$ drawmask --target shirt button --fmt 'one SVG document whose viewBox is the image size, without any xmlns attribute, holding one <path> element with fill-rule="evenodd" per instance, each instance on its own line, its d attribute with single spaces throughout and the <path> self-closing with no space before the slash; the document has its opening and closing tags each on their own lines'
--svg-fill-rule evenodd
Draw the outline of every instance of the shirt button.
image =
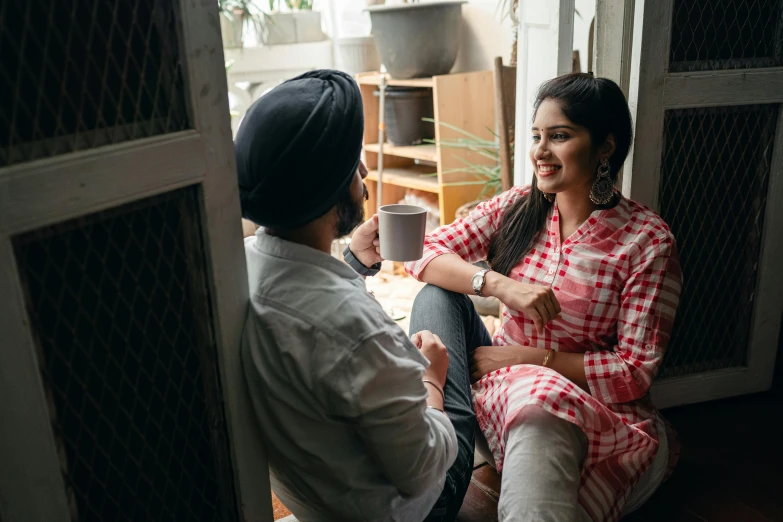
<svg viewBox="0 0 783 522">
<path fill-rule="evenodd" d="M 548 275 L 553 275 L 555 273 L 555 269 L 554 267 L 550 267 L 548 271 Z"/>
<path fill-rule="evenodd" d="M 560 248 L 559 246 L 555 248 L 555 253 L 560 253 Z"/>
</svg>

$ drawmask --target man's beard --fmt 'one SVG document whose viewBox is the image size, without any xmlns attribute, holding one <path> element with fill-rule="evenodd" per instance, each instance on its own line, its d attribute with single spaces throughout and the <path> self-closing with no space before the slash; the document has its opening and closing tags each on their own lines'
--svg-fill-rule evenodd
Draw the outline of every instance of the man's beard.
<svg viewBox="0 0 783 522">
<path fill-rule="evenodd" d="M 349 235 L 364 219 L 364 201 L 357 201 L 352 197 L 350 185 L 338 201 L 336 205 L 337 210 L 336 236 L 339 238 Z M 368 200 L 369 196 L 366 186 L 363 183 L 363 200 Z"/>
</svg>

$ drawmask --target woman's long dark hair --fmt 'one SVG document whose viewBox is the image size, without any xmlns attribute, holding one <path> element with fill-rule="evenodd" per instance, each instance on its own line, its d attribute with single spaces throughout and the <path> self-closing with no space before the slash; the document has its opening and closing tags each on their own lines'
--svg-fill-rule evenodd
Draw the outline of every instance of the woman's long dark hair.
<svg viewBox="0 0 783 522">
<path fill-rule="evenodd" d="M 593 150 L 597 151 L 610 134 L 615 138 L 615 151 L 609 159 L 612 181 L 616 181 L 618 172 L 627 156 L 632 138 L 632 121 L 627 102 L 620 88 L 613 81 L 603 78 L 597 78 L 585 73 L 575 73 L 561 76 L 545 82 L 538 91 L 534 105 L 534 116 L 543 101 L 550 99 L 557 102 L 565 116 L 573 123 L 588 129 Z M 530 250 L 545 226 L 551 203 L 545 199 L 534 177 L 529 194 L 521 198 L 506 211 L 499 230 L 491 241 L 488 253 L 488 263 L 494 271 L 508 275 Z"/>
</svg>

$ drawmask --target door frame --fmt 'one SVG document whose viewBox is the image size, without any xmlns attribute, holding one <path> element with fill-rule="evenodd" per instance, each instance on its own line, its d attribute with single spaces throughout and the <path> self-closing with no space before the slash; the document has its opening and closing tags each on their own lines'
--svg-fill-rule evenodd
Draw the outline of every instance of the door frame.
<svg viewBox="0 0 783 522">
<path fill-rule="evenodd" d="M 18 234 L 187 186 L 198 186 L 207 272 L 232 464 L 238 510 L 248 522 L 272 521 L 271 494 L 266 454 L 245 386 L 239 351 L 248 300 L 247 272 L 242 239 L 240 210 L 218 10 L 216 2 L 179 2 L 181 26 L 180 42 L 192 129 L 59 156 L 0 169 L 0 308 L 0 331 L 4 332 L 0 360 L 0 416 L 5 426 L 0 432 L 0 517 L 6 520 L 44 520 L 48 522 L 69 522 L 70 515 L 37 357 L 11 241 Z"/>
<path fill-rule="evenodd" d="M 758 104 L 783 104 L 783 67 L 699 72 L 670 73 L 668 63 L 674 0 L 636 0 L 633 15 L 628 95 L 635 131 L 634 143 L 623 168 L 622 191 L 624 195 L 654 210 L 659 210 L 658 189 L 660 184 L 664 117 L 665 111 L 672 109 Z M 783 309 L 783 270 L 778 261 L 783 257 L 783 234 L 773 232 L 783 228 L 783 105 L 778 109 L 778 118 L 771 166 L 754 310 L 748 348 L 748 366 L 739 367 L 657 381 L 651 392 L 655 404 L 661 408 L 763 391 L 771 387 Z M 612 45 L 604 39 L 625 35 L 617 45 L 628 48 L 628 33 L 621 24 L 629 25 L 627 15 L 607 19 L 607 31 L 596 31 L 596 50 Z M 617 0 L 598 0 L 599 4 L 613 4 Z M 615 59 L 611 70 L 622 70 Z"/>
<path fill-rule="evenodd" d="M 517 15 L 518 21 L 516 103 L 515 129 L 516 143 L 524 146 L 515 146 L 514 171 L 514 185 L 527 185 L 532 182 L 533 169 L 528 157 L 528 145 L 532 139 L 531 125 L 533 114 L 533 103 L 536 89 L 545 81 L 572 71 L 573 55 L 573 33 L 575 0 L 562 0 L 542 2 L 535 0 L 520 0 Z"/>
</svg>

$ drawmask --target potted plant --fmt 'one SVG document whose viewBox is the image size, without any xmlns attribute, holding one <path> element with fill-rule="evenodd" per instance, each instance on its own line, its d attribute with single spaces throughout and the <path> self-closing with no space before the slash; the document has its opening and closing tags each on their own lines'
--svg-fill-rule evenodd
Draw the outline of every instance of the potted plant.
<svg viewBox="0 0 783 522">
<path fill-rule="evenodd" d="M 256 6 L 253 0 L 218 0 L 221 28 L 223 43 L 225 48 L 243 48 L 244 28 L 245 24 L 252 23 L 257 33 L 261 34 L 262 24 L 264 14 L 262 10 Z"/>
<path fill-rule="evenodd" d="M 265 28 L 263 40 L 265 44 L 272 45 L 300 43 L 323 41 L 325 37 L 321 27 L 321 13 L 313 10 L 313 0 L 268 0 L 268 11 L 265 16 Z"/>
<path fill-rule="evenodd" d="M 462 149 L 490 160 L 489 162 L 480 164 L 468 160 L 463 157 L 457 157 L 466 166 L 442 172 L 445 178 L 449 174 L 458 172 L 471 174 L 476 179 L 454 182 L 444 182 L 443 185 L 457 186 L 462 185 L 482 185 L 482 190 L 475 201 L 464 204 L 455 211 L 455 219 L 465 218 L 480 203 L 497 195 L 502 191 L 502 182 L 500 168 L 500 162 L 499 141 L 496 133 L 489 129 L 494 139 L 484 139 L 456 126 L 440 121 L 440 125 L 460 133 L 463 137 L 447 140 L 424 140 L 430 143 L 436 143 L 442 147 Z M 500 301 L 493 297 L 480 297 L 473 295 L 469 296 L 479 314 L 500 317 Z M 490 268 L 486 261 L 481 261 L 474 264 L 482 268 Z"/>
<path fill-rule="evenodd" d="M 445 0 L 436 2 L 408 2 L 401 4 L 374 5 L 366 8 L 370 14 L 375 42 L 383 64 L 394 79 L 407 79 L 447 74 L 455 63 L 461 40 L 462 21 L 461 6 L 468 0 Z"/>
<path fill-rule="evenodd" d="M 444 182 L 443 185 L 459 186 L 464 185 L 481 185 L 482 189 L 476 200 L 463 205 L 457 209 L 455 218 L 459 219 L 468 215 L 470 211 L 483 201 L 491 198 L 500 193 L 502 189 L 502 182 L 500 168 L 500 149 L 497 134 L 488 128 L 494 139 L 483 139 L 456 126 L 440 121 L 440 125 L 460 133 L 465 137 L 447 140 L 425 140 L 425 142 L 436 144 L 441 147 L 462 149 L 489 159 L 488 163 L 476 163 L 468 160 L 463 157 L 457 157 L 466 166 L 442 172 L 445 180 L 446 175 L 459 172 L 471 174 L 475 179 L 462 181 Z M 425 118 L 422 120 L 435 122 L 431 119 Z"/>
</svg>

